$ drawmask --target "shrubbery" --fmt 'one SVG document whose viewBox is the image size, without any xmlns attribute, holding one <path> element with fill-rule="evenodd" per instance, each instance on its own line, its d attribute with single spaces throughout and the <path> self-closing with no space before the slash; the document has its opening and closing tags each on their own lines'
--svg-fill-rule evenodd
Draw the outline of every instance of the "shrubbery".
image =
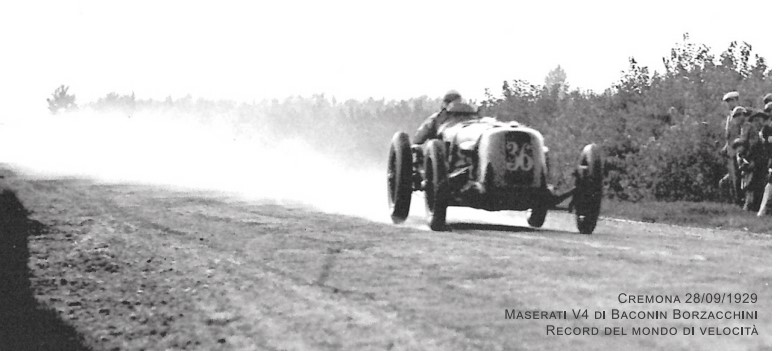
<svg viewBox="0 0 779 351">
<path fill-rule="evenodd" d="M 483 105 L 487 112 L 503 119 L 514 119 L 538 128 L 545 136 L 547 144 L 557 155 L 553 174 L 558 181 L 570 182 L 570 171 L 581 147 L 590 142 L 601 143 L 607 156 L 607 197 L 635 201 L 647 198 L 660 200 L 723 201 L 724 194 L 717 186 L 717 180 L 726 173 L 724 161 L 717 152 L 723 145 L 726 108 L 721 101 L 722 94 L 734 90 L 741 92 L 741 105 L 762 110 L 762 97 L 771 91 L 772 73 L 761 56 L 752 53 L 750 44 L 734 42 L 718 57 L 713 55 L 707 46 L 694 43 L 685 34 L 683 42 L 672 48 L 670 56 L 664 59 L 666 73 L 651 73 L 631 57 L 620 81 L 604 93 L 574 91 L 560 98 L 553 88 L 533 86 L 523 81 L 504 84 L 502 97 L 498 98 L 488 95 Z"/>
<path fill-rule="evenodd" d="M 666 73 L 651 73 L 631 57 L 619 83 L 601 93 L 568 89 L 564 71 L 559 67 L 551 72 L 543 86 L 533 85 L 523 80 L 507 81 L 497 96 L 486 90 L 484 99 L 479 103 L 482 113 L 503 120 L 516 120 L 536 128 L 542 133 L 551 152 L 552 180 L 558 184 L 572 184 L 571 171 L 583 145 L 594 142 L 602 145 L 607 158 L 607 197 L 632 201 L 647 199 L 670 200 L 725 200 L 716 182 L 725 172 L 724 160 L 717 153 L 723 142 L 726 109 L 720 99 L 725 92 L 736 90 L 740 91 L 742 105 L 757 109 L 762 109 L 762 97 L 771 90 L 772 72 L 761 57 L 753 53 L 750 44 L 733 42 L 720 56 L 715 56 L 707 46 L 691 42 L 687 34 L 664 60 Z M 340 102 L 322 95 L 269 100 L 249 104 L 226 101 L 209 101 L 188 97 L 163 101 L 137 100 L 132 96 L 109 95 L 92 105 L 96 108 L 114 106 L 134 110 L 144 109 L 174 111 L 199 120 L 233 126 L 238 134 L 262 136 L 268 142 L 294 137 L 301 138 L 319 150 L 361 167 L 368 162 L 381 166 L 384 162 L 390 138 L 395 131 L 413 132 L 424 119 L 439 108 L 440 100 L 426 97 L 397 101 L 367 99 L 363 101 L 349 100 Z"/>
<path fill-rule="evenodd" d="M 74 110 L 78 107 L 75 102 L 76 97 L 72 94 L 68 94 L 69 86 L 61 85 L 52 93 L 52 97 L 46 99 L 48 106 L 49 111 L 53 114 L 56 114 L 62 111 L 70 111 Z"/>
<path fill-rule="evenodd" d="M 135 96 L 134 92 L 129 95 L 121 95 L 115 92 L 111 92 L 104 97 L 99 99 L 91 105 L 94 109 L 99 110 L 104 110 L 108 109 L 115 110 L 120 110 L 125 113 L 132 114 L 135 109 Z"/>
</svg>

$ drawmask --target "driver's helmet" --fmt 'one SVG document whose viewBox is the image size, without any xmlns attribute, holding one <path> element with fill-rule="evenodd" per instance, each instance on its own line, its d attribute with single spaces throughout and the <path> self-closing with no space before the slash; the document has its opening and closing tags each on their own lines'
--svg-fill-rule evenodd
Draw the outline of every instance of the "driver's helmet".
<svg viewBox="0 0 779 351">
<path fill-rule="evenodd" d="M 446 106 L 455 101 L 462 99 L 462 97 L 458 91 L 454 90 L 449 90 L 444 96 L 443 101 L 443 105 Z"/>
</svg>

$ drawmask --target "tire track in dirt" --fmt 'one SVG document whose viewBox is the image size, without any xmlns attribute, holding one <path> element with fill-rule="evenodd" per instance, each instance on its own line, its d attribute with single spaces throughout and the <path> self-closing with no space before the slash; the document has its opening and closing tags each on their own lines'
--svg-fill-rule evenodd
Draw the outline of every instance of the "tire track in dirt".
<svg viewBox="0 0 779 351">
<path fill-rule="evenodd" d="M 336 248 L 325 246 L 326 259 L 316 280 L 292 272 L 288 269 L 267 263 L 261 259 L 252 259 L 250 255 L 235 256 L 225 250 L 202 252 L 207 249 L 215 249 L 214 245 L 206 246 L 201 245 L 188 247 L 187 251 L 200 258 L 219 256 L 220 260 L 240 265 L 261 268 L 262 274 L 248 273 L 238 270 L 231 272 L 234 276 L 243 276 L 245 281 L 267 280 L 267 284 L 252 283 L 252 294 L 261 294 L 264 300 L 286 300 L 287 304 L 307 304 L 304 310 L 317 311 L 316 317 L 327 319 L 314 324 L 317 328 L 302 330 L 295 320 L 297 313 L 293 310 L 279 310 L 277 304 L 257 303 L 256 299 L 241 293 L 244 289 L 234 289 L 228 299 L 233 301 L 231 306 L 244 306 L 241 314 L 247 313 L 246 306 L 252 306 L 251 313 L 255 314 L 255 318 L 241 318 L 256 321 L 261 315 L 266 329 L 272 330 L 271 335 L 307 335 L 304 339 L 313 343 L 307 343 L 303 340 L 276 340 L 277 345 L 271 347 L 266 343 L 256 345 L 264 348 L 299 349 L 308 349 L 312 347 L 359 349 L 371 343 L 361 344 L 364 335 L 368 335 L 374 344 L 382 338 L 388 340 L 382 343 L 389 349 L 394 347 L 431 350 L 470 349 L 466 346 L 474 343 L 448 329 L 438 330 L 435 326 L 425 325 L 408 326 L 410 321 L 397 321 L 398 310 L 385 302 L 376 301 L 374 294 L 327 285 L 323 280 L 335 263 L 337 254 L 345 250 L 365 249 L 338 238 L 340 231 L 327 231 L 337 237 L 332 239 L 320 239 L 308 236 L 309 232 L 296 233 L 295 238 L 322 245 L 336 245 Z M 145 226 L 168 233 L 182 234 L 183 238 L 206 232 L 197 226 L 174 229 L 158 223 L 151 216 L 159 217 L 159 213 L 143 210 L 149 208 L 175 208 L 167 198 L 161 203 L 147 204 L 143 206 L 120 206 L 102 198 L 94 200 L 101 202 L 101 207 L 115 213 L 141 227 Z M 318 329 L 328 330 L 328 325 L 349 324 L 349 329 L 358 329 L 345 334 L 344 330 L 333 330 L 328 334 L 339 335 L 339 339 L 351 343 L 321 342 L 328 339 L 327 334 Z M 205 223 L 219 222 L 226 226 L 233 224 L 233 219 L 223 216 L 205 216 Z M 250 340 L 232 340 L 233 344 L 239 346 L 252 345 Z M 167 223 L 183 223 L 180 219 L 168 217 L 163 221 Z M 236 208 L 228 207 L 226 213 L 235 210 L 239 213 L 245 212 L 240 205 Z M 263 290 L 264 285 L 274 286 L 274 290 Z M 386 331 L 382 337 L 376 336 L 378 330 Z M 412 330 L 423 330 L 425 335 L 420 335 Z M 253 218 L 256 224 L 266 213 L 261 217 Z M 347 223 L 346 228 L 355 227 Z M 294 296 L 295 302 L 289 302 Z M 127 208 L 136 210 L 131 212 Z"/>
<path fill-rule="evenodd" d="M 154 235 L 167 235 L 168 239 L 177 239 L 177 248 L 190 254 L 198 260 L 220 260 L 226 262 L 237 262 L 262 269 L 262 277 L 255 274 L 248 275 L 233 271 L 231 277 L 243 275 L 248 280 L 267 280 L 267 284 L 275 289 L 261 293 L 266 299 L 275 295 L 277 299 L 284 299 L 286 303 L 276 304 L 257 304 L 251 297 L 243 297 L 235 291 L 226 299 L 235 302 L 227 304 L 233 306 L 254 306 L 253 312 L 262 311 L 260 319 L 267 321 L 274 320 L 275 324 L 262 323 L 271 331 L 269 335 L 285 335 L 285 339 L 291 335 L 317 334 L 313 330 L 301 331 L 299 321 L 294 320 L 294 311 L 273 312 L 275 306 L 288 306 L 292 297 L 297 296 L 295 304 L 308 304 L 307 310 L 319 311 L 317 316 L 328 316 L 329 321 L 314 323 L 318 329 L 327 325 L 348 323 L 352 329 L 362 320 L 371 322 L 363 323 L 362 328 L 369 328 L 374 333 L 367 333 L 374 344 L 377 329 L 387 330 L 389 334 L 384 336 L 388 348 L 399 346 L 416 349 L 451 349 L 457 346 L 451 343 L 438 347 L 436 339 L 430 337 L 436 333 L 427 328 L 421 328 L 426 331 L 426 336 L 417 336 L 401 322 L 394 321 L 390 316 L 397 315 L 395 311 L 386 311 L 366 305 L 362 302 L 372 300 L 371 295 L 321 284 L 259 260 L 250 260 L 238 258 L 223 251 L 215 252 L 214 247 L 197 243 L 193 244 L 188 238 L 196 237 L 199 231 L 195 228 L 173 228 L 146 217 L 146 212 L 135 212 L 127 209 L 137 210 L 145 207 L 139 206 L 118 207 L 112 200 L 120 197 L 90 197 L 88 192 L 70 189 L 67 193 L 67 197 L 74 200 L 72 204 L 91 204 L 96 207 L 86 212 L 97 211 L 112 222 L 121 217 L 122 225 L 130 227 L 135 234 L 148 230 L 160 232 Z M 321 341 L 329 339 L 324 334 L 313 338 L 312 344 L 291 341 L 287 339 L 275 341 L 281 348 L 306 349 L 312 347 L 359 348 L 359 344 L 329 343 Z M 277 348 L 261 341 L 262 339 L 243 340 L 233 337 L 230 341 L 233 346 L 254 348 L 273 349 Z M 308 237 L 308 241 L 314 241 L 318 244 L 332 244 L 333 240 L 318 240 Z M 360 340 L 360 334 L 367 334 L 362 331 L 353 332 L 353 337 L 342 340 Z M 443 331 L 437 334 L 449 334 L 448 338 L 452 338 L 452 333 Z M 262 289 L 254 288 L 253 294 L 260 293 Z M 196 276 L 205 272 L 191 272 L 191 275 Z M 354 249 L 354 245 L 347 245 L 342 248 Z M 198 264 L 193 262 L 185 265 L 194 267 Z M 330 334 L 336 335 L 344 333 L 334 331 Z M 38 187 L 38 190 L 45 189 L 50 187 Z M 286 328 L 279 328 L 284 324 L 288 324 Z M 257 318 L 247 318 L 251 320 L 256 322 Z M 357 304 L 348 300 L 360 301 Z M 278 289 L 282 289 L 284 293 L 279 293 Z M 460 338 L 464 344 L 468 341 Z M 288 319 L 287 323 L 279 322 Z M 228 309 L 224 306 L 220 309 Z"/>
</svg>

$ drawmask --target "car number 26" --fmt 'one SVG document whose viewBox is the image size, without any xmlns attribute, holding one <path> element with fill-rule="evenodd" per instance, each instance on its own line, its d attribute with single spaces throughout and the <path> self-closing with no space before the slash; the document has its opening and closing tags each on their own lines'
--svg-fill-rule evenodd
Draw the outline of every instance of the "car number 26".
<svg viewBox="0 0 779 351">
<path fill-rule="evenodd" d="M 533 153 L 532 146 L 528 143 L 523 143 L 520 148 L 518 143 L 514 141 L 506 141 L 506 166 L 509 171 L 515 171 L 519 169 L 523 171 L 530 171 L 533 167 Z"/>
</svg>

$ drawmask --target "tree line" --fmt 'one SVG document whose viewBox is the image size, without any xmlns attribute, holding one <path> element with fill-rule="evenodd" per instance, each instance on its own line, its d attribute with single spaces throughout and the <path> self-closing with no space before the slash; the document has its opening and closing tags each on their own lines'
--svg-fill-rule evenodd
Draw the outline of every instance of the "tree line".
<svg viewBox="0 0 779 351">
<path fill-rule="evenodd" d="M 733 42 L 722 52 L 716 55 L 708 45 L 693 42 L 686 33 L 663 60 L 665 72 L 653 72 L 630 57 L 619 81 L 603 92 L 570 88 L 563 67 L 550 71 L 543 85 L 535 85 L 520 79 L 504 82 L 500 93 L 486 90 L 483 99 L 472 101 L 483 115 L 505 120 L 515 120 L 540 130 L 550 151 L 552 180 L 557 185 L 572 183 L 571 173 L 582 146 L 593 142 L 601 145 L 606 156 L 607 176 L 605 188 L 607 198 L 631 201 L 651 200 L 726 201 L 726 193 L 716 185 L 726 171 L 724 159 L 717 153 L 724 141 L 724 123 L 728 112 L 721 100 L 723 94 L 730 91 L 740 91 L 742 105 L 757 110 L 762 109 L 762 97 L 771 91 L 772 72 L 765 60 L 746 42 Z M 290 138 L 298 138 L 314 146 L 320 151 L 357 166 L 384 164 L 391 135 L 397 131 L 413 132 L 425 118 L 440 108 L 440 97 L 422 97 L 400 100 L 371 99 L 338 101 L 323 94 L 306 97 L 300 96 L 247 103 L 185 98 L 158 100 L 135 99 L 135 95 L 110 94 L 85 106 L 97 110 L 118 109 L 128 114 L 144 111 L 176 112 L 204 122 L 231 125 L 238 134 L 259 136 L 268 143 Z M 61 88 L 50 101 L 64 94 Z"/>
</svg>

